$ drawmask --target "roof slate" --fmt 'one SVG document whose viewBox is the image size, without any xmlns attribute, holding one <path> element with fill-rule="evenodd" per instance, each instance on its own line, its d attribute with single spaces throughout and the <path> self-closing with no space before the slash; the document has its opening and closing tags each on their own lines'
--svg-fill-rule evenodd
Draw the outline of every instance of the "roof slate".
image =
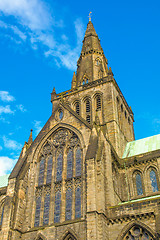
<svg viewBox="0 0 160 240">
<path fill-rule="evenodd" d="M 133 141 L 132 142 L 128 142 L 127 144 L 123 155 L 122 158 L 130 157 L 145 153 L 157 150 L 160 150 L 160 134 L 156 135 L 142 139 Z"/>
<path fill-rule="evenodd" d="M 8 185 L 8 179 L 10 174 L 8 174 L 6 175 L 0 176 L 0 188 L 5 187 Z"/>
</svg>

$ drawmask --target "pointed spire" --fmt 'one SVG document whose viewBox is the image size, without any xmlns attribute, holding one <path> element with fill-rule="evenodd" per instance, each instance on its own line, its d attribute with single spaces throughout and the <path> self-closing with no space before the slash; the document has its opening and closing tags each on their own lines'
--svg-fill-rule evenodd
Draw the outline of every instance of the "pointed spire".
<svg viewBox="0 0 160 240">
<path fill-rule="evenodd" d="M 83 81 L 85 74 L 87 77 L 87 82 L 89 83 L 98 79 L 102 78 L 102 74 L 101 74 L 103 71 L 103 77 L 106 77 L 108 71 L 107 60 L 104 54 L 103 50 L 101 46 L 100 41 L 94 27 L 92 22 L 90 20 L 87 25 L 87 27 L 84 38 L 83 43 L 82 49 L 80 57 L 77 62 L 77 67 L 78 65 L 76 77 L 77 87 L 81 86 L 83 85 Z"/>
<path fill-rule="evenodd" d="M 55 99 L 57 94 L 56 95 L 55 87 L 54 87 L 52 92 L 51 95 L 51 102 Z"/>
<path fill-rule="evenodd" d="M 72 89 L 75 89 L 76 87 L 76 75 L 74 71 L 72 81 Z"/>
<path fill-rule="evenodd" d="M 113 72 L 112 71 L 111 67 L 109 67 L 108 74 L 109 75 L 114 76 Z"/>
<path fill-rule="evenodd" d="M 33 130 L 31 129 L 30 135 L 28 141 L 28 145 L 30 146 L 31 145 L 33 141 L 32 134 Z"/>
</svg>

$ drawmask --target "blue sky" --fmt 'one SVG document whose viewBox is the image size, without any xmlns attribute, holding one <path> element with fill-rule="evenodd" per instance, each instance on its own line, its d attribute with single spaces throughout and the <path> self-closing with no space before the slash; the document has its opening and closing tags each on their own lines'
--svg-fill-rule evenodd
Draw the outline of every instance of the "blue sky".
<svg viewBox="0 0 160 240">
<path fill-rule="evenodd" d="M 98 35 L 101 40 L 101 44 L 109 63 L 112 68 L 115 78 L 128 103 L 132 108 L 135 118 L 135 138 L 139 139 L 160 133 L 159 88 L 160 90 L 160 43 L 160 1 L 145 1 L 141 0 L 129 1 L 120 1 L 116 0 L 110 1 L 82 1 L 28 0 L 0 0 L 0 116 L 0 175 L 9 173 L 17 160 L 24 142 L 28 140 L 30 129 L 32 129 L 34 139 L 42 127 L 50 116 L 51 112 L 50 94 L 54 86 L 57 93 L 65 90 L 70 89 L 73 72 L 76 68 L 76 62 L 80 54 L 84 34 L 88 20 L 88 14 L 92 10 L 92 21 Z"/>
</svg>

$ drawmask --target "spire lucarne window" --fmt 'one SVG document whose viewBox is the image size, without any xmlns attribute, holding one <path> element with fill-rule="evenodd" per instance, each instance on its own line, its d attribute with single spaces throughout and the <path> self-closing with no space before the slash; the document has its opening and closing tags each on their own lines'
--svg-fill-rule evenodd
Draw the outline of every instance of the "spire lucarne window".
<svg viewBox="0 0 160 240">
<path fill-rule="evenodd" d="M 65 220 L 70 220 L 74 218 L 81 218 L 81 198 L 82 200 L 81 191 L 82 185 L 81 181 L 82 169 L 82 152 L 79 139 L 76 134 L 67 129 L 61 128 L 52 134 L 44 145 L 40 153 L 40 160 L 38 166 L 38 177 L 36 190 L 35 211 L 35 219 L 34 226 L 36 227 L 44 225 L 48 225 L 50 220 L 50 209 L 51 205 L 54 212 L 53 221 L 56 223 L 60 222 L 62 218 L 61 216 L 65 214 Z M 66 188 L 65 200 L 62 201 L 62 189 Z M 51 199 L 51 195 L 54 196 L 52 201 Z M 71 210 L 75 209 L 73 213 Z"/>
</svg>

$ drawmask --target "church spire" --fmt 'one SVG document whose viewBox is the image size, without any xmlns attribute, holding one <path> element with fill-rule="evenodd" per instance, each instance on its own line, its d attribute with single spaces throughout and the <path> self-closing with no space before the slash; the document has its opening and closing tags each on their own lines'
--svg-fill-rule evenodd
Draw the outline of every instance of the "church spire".
<svg viewBox="0 0 160 240">
<path fill-rule="evenodd" d="M 94 27 L 92 22 L 90 20 L 87 25 L 87 27 L 84 38 L 83 43 L 81 54 L 79 59 L 77 62 L 77 72 L 76 77 L 77 81 L 77 86 L 81 86 L 85 83 L 91 82 L 106 76 L 108 71 L 107 62 L 107 60 L 104 54 L 103 50 L 101 46 L 100 41 Z"/>
</svg>

